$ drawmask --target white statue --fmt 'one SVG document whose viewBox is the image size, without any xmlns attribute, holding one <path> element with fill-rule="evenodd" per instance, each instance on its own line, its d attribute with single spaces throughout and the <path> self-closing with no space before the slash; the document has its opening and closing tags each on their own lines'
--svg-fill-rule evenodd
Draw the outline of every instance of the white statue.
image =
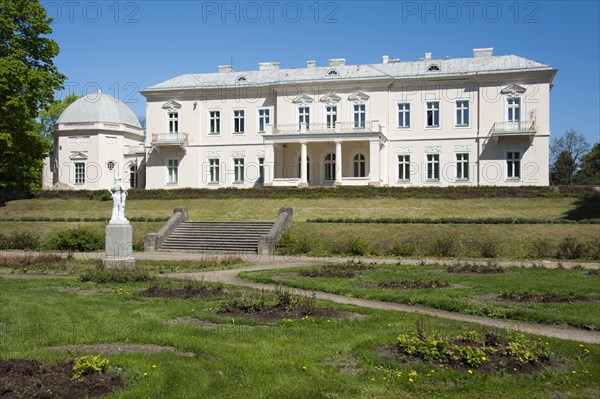
<svg viewBox="0 0 600 399">
<path fill-rule="evenodd" d="M 122 183 L 122 179 L 120 178 L 115 180 L 114 184 L 109 188 L 109 191 L 113 200 L 112 216 L 110 222 L 111 223 L 119 223 L 128 222 L 124 215 L 126 197 L 127 193 Z"/>
</svg>

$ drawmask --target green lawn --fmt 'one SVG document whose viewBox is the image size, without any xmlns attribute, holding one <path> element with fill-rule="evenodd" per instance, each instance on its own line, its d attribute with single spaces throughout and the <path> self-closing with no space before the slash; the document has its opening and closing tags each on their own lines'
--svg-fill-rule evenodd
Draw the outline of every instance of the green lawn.
<svg viewBox="0 0 600 399">
<path fill-rule="evenodd" d="M 431 329 L 441 330 L 448 334 L 459 334 L 475 327 L 449 321 L 403 314 L 339 306 L 328 303 L 318 303 L 324 306 L 361 314 L 361 317 L 282 321 L 266 324 L 239 318 L 224 317 L 213 313 L 221 298 L 187 299 L 166 299 L 141 297 L 136 295 L 148 285 L 143 283 L 102 285 L 78 282 L 74 279 L 51 280 L 47 279 L 12 280 L 0 278 L 0 353 L 3 358 L 35 358 L 45 362 L 71 359 L 73 355 L 48 348 L 60 345 L 114 343 L 154 344 L 174 347 L 176 353 L 141 353 L 108 355 L 113 370 L 121 370 L 129 382 L 128 388 L 109 396 L 113 398 L 189 398 L 193 397 L 242 398 L 477 398 L 485 397 L 502 398 L 591 398 L 600 395 L 600 345 L 585 345 L 590 353 L 584 356 L 578 343 L 551 339 L 546 340 L 557 363 L 532 374 L 501 373 L 490 375 L 477 371 L 470 375 L 466 369 L 454 370 L 414 360 L 400 363 L 380 358 L 380 348 L 394 344 L 398 334 L 414 330 L 415 322 L 420 319 Z M 178 318 L 216 322 L 217 328 L 207 329 L 191 323 L 173 323 Z M 384 370 L 402 371 L 404 377 L 392 378 Z M 416 373 L 411 383 L 406 377 L 413 369 Z M 191 351 L 193 357 L 179 355 Z"/>
<path fill-rule="evenodd" d="M 298 271 L 308 269 L 320 269 L 320 267 L 300 268 L 241 273 L 241 276 L 253 281 L 283 285 L 310 290 L 323 291 L 363 298 L 410 304 L 421 304 L 434 308 L 463 313 L 549 324 L 558 324 L 600 329 L 600 306 L 599 275 L 582 270 L 527 268 L 506 268 L 504 273 L 479 274 L 475 273 L 448 273 L 445 266 L 391 265 L 379 265 L 370 270 L 356 271 L 354 278 L 326 277 L 306 277 L 299 275 Z M 563 296 L 568 299 L 572 295 L 583 296 L 585 300 L 559 303 L 518 302 L 503 300 L 497 296 L 505 293 L 551 295 Z M 378 283 L 403 282 L 409 281 L 438 282 L 451 284 L 446 288 L 422 288 L 408 289 L 379 287 Z"/>
</svg>

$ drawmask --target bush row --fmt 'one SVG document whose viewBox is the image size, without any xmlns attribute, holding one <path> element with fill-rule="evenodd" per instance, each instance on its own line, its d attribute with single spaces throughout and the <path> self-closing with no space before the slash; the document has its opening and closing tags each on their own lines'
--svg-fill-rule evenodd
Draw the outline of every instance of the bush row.
<svg viewBox="0 0 600 399">
<path fill-rule="evenodd" d="M 107 222 L 111 219 L 107 217 L 58 217 L 26 216 L 20 217 L 0 217 L 0 222 Z M 140 217 L 132 216 L 127 219 L 132 222 L 164 222 L 170 219 L 167 217 L 150 217 L 138 216 Z"/>
<path fill-rule="evenodd" d="M 547 239 L 540 238 L 524 243 L 522 248 L 511 248 L 509 253 L 502 249 L 498 242 L 493 240 L 484 240 L 477 242 L 459 240 L 452 236 L 445 236 L 429 240 L 396 241 L 384 239 L 378 242 L 371 242 L 356 235 L 337 243 L 329 243 L 325 251 L 319 239 L 296 236 L 289 230 L 282 235 L 277 244 L 277 253 L 284 255 L 316 255 L 368 256 L 409 257 L 487 258 L 491 259 L 503 256 L 509 258 L 546 259 L 551 258 L 572 260 L 579 259 L 587 259 L 600 260 L 600 238 L 592 240 L 585 241 L 569 236 L 557 244 Z"/>
<path fill-rule="evenodd" d="M 201 199 L 206 198 L 215 199 L 238 198 L 270 198 L 274 199 L 297 198 L 316 198 L 333 197 L 366 198 L 386 197 L 399 198 L 450 198 L 454 199 L 469 198 L 514 198 L 557 197 L 580 197 L 597 193 L 592 186 L 517 187 L 404 187 L 341 186 L 337 187 L 313 187 L 300 189 L 293 187 L 230 188 L 208 189 L 184 188 L 171 190 L 157 189 L 132 189 L 128 191 L 128 199 Z M 44 199 L 85 199 L 106 201 L 110 200 L 110 195 L 104 190 L 93 191 L 81 190 L 39 190 L 29 193 L 29 197 Z"/>
<path fill-rule="evenodd" d="M 86 252 L 103 250 L 105 245 L 105 239 L 102 234 L 94 230 L 83 227 L 63 230 L 48 236 L 42 239 L 38 234 L 25 232 L 6 235 L 0 233 L 0 250 L 52 250 L 69 251 Z"/>
<path fill-rule="evenodd" d="M 559 219 L 554 220 L 550 219 L 518 218 L 440 218 L 436 219 L 426 218 L 387 218 L 324 218 L 306 219 L 310 223 L 354 223 L 358 224 L 363 223 L 388 224 L 600 224 L 600 218 L 586 219 L 579 220 Z"/>
</svg>

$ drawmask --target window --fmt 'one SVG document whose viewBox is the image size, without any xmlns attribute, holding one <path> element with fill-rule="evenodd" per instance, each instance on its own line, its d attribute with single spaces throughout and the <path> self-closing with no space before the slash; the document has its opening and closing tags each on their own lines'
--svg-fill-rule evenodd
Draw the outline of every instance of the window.
<svg viewBox="0 0 600 399">
<path fill-rule="evenodd" d="M 177 184 L 178 182 L 178 169 L 179 163 L 177 159 L 170 159 L 168 160 L 167 161 L 167 183 L 170 184 Z"/>
<path fill-rule="evenodd" d="M 469 153 L 456 153 L 456 180 L 469 180 L 470 176 L 469 175 Z"/>
<path fill-rule="evenodd" d="M 427 70 L 428 71 L 432 72 L 433 71 L 440 71 L 440 67 L 437 65 L 433 64 L 429 66 Z"/>
<path fill-rule="evenodd" d="M 302 172 L 302 166 L 301 157 L 299 157 L 298 162 L 298 178 L 301 178 Z M 307 161 L 306 165 L 307 171 L 307 180 L 310 181 L 310 158 L 307 157 Z"/>
<path fill-rule="evenodd" d="M 265 132 L 265 127 L 270 124 L 270 110 L 268 109 L 259 109 L 258 112 L 258 132 L 260 133 Z"/>
<path fill-rule="evenodd" d="M 520 152 L 516 151 L 507 152 L 506 158 L 507 176 L 508 179 L 513 179 L 518 180 L 521 176 L 521 156 Z"/>
<path fill-rule="evenodd" d="M 264 159 L 265 158 L 262 157 L 258 158 L 258 182 L 264 182 Z"/>
<path fill-rule="evenodd" d="M 220 164 L 219 159 L 215 158 L 216 159 L 209 159 L 209 183 L 218 183 L 220 178 Z"/>
<path fill-rule="evenodd" d="M 325 180 L 327 181 L 331 181 L 335 180 L 336 176 L 336 159 L 335 154 L 331 153 L 325 156 Z"/>
<path fill-rule="evenodd" d="M 106 165 L 108 170 L 111 171 L 113 171 L 115 167 L 115 165 L 114 161 L 108 161 Z"/>
<path fill-rule="evenodd" d="M 339 73 L 335 70 L 328 70 L 326 74 L 328 76 L 337 76 L 338 74 Z"/>
<path fill-rule="evenodd" d="M 136 188 L 137 186 L 138 173 L 137 172 L 137 166 L 135 165 L 131 165 L 129 168 L 129 178 L 130 188 Z"/>
<path fill-rule="evenodd" d="M 234 129 L 233 133 L 237 134 L 241 134 L 244 133 L 244 110 L 235 110 L 233 111 L 234 115 Z"/>
<path fill-rule="evenodd" d="M 402 128 L 409 128 L 410 126 L 410 103 L 399 103 L 398 105 L 397 103 L 398 109 L 398 120 L 397 127 Z"/>
<path fill-rule="evenodd" d="M 337 119 L 337 106 L 326 106 L 326 125 L 328 129 L 334 129 Z"/>
<path fill-rule="evenodd" d="M 75 162 L 74 166 L 75 172 L 75 176 L 74 183 L 77 184 L 85 184 L 85 163 L 83 162 Z"/>
<path fill-rule="evenodd" d="M 427 109 L 426 118 L 427 116 L 426 125 L 428 127 L 439 127 L 439 103 L 440 102 L 437 101 L 433 102 L 427 102 Z"/>
<path fill-rule="evenodd" d="M 510 122 L 518 122 L 522 119 L 520 117 L 521 112 L 520 111 L 520 98 L 518 97 L 510 97 L 508 98 L 507 99 L 507 121 Z"/>
<path fill-rule="evenodd" d="M 427 180 L 432 181 L 438 181 L 439 179 L 439 154 L 427 154 Z"/>
<path fill-rule="evenodd" d="M 362 154 L 357 154 L 354 158 L 353 164 L 354 168 L 354 177 L 366 177 L 366 163 L 365 156 Z"/>
<path fill-rule="evenodd" d="M 210 123 L 209 130 L 209 134 L 220 134 L 220 111 L 216 110 L 217 111 L 209 111 L 209 117 Z"/>
<path fill-rule="evenodd" d="M 298 112 L 299 120 L 298 118 L 299 124 L 299 128 L 301 129 L 302 124 L 306 124 L 306 130 L 309 130 L 310 120 L 310 108 L 308 107 L 302 106 L 298 108 Z"/>
<path fill-rule="evenodd" d="M 456 100 L 456 126 L 469 126 L 469 101 L 465 100 Z"/>
<path fill-rule="evenodd" d="M 240 183 L 244 181 L 244 159 L 242 158 L 234 158 L 234 182 L 239 183 Z"/>
<path fill-rule="evenodd" d="M 240 76 L 235 80 L 238 82 L 246 82 L 247 80 L 248 79 L 244 76 Z"/>
<path fill-rule="evenodd" d="M 169 112 L 168 115 L 168 129 L 169 133 L 178 133 L 178 112 Z"/>
<path fill-rule="evenodd" d="M 354 110 L 354 128 L 365 128 L 366 116 L 366 105 L 364 104 L 356 104 L 353 106 Z"/>
<path fill-rule="evenodd" d="M 410 181 L 410 155 L 398 155 L 398 180 L 407 182 Z"/>
</svg>

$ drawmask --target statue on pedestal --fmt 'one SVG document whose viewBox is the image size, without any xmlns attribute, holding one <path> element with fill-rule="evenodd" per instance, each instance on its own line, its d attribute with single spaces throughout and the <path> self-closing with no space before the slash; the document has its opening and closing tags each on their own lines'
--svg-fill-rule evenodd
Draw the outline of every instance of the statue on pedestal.
<svg viewBox="0 0 600 399">
<path fill-rule="evenodd" d="M 112 215 L 109 223 L 126 223 L 128 222 L 124 215 L 126 196 L 127 196 L 127 192 L 122 183 L 122 179 L 120 178 L 115 180 L 114 184 L 109 188 L 113 202 Z"/>
</svg>

